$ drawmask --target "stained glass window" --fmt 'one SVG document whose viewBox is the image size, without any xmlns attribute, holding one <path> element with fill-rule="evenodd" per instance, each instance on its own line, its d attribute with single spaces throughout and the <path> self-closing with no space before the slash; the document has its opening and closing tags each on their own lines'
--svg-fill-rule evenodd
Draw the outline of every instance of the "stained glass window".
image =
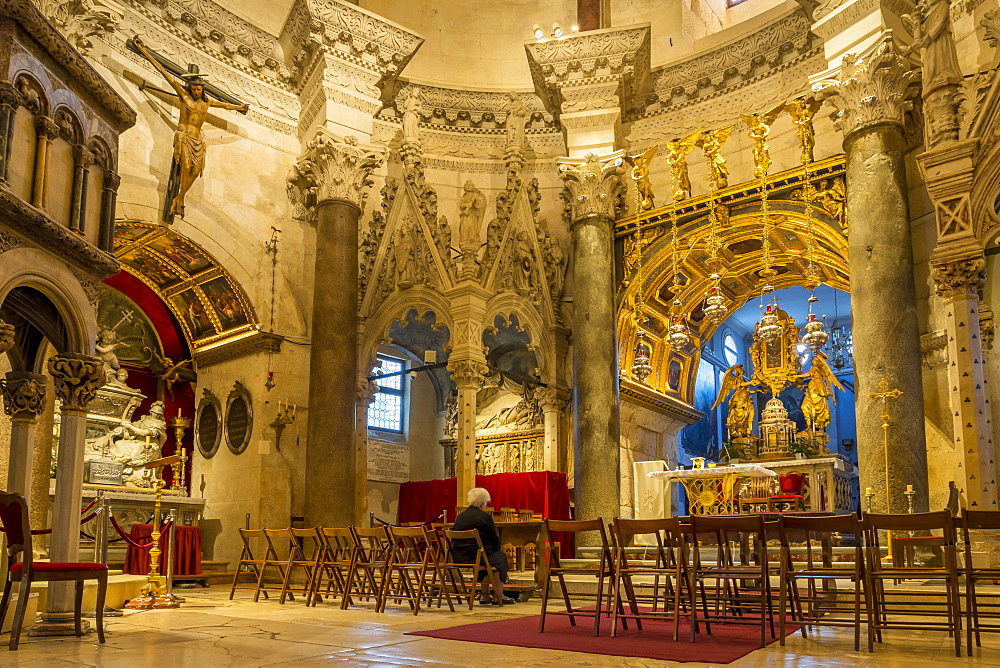
<svg viewBox="0 0 1000 668">
<path fill-rule="evenodd" d="M 379 355 L 378 359 L 380 366 L 376 370 L 376 375 L 397 374 L 377 380 L 379 391 L 370 405 L 368 411 L 368 426 L 373 429 L 403 433 L 403 415 L 405 384 L 406 375 L 398 372 L 404 371 L 406 364 L 404 360 L 387 356 Z"/>
</svg>

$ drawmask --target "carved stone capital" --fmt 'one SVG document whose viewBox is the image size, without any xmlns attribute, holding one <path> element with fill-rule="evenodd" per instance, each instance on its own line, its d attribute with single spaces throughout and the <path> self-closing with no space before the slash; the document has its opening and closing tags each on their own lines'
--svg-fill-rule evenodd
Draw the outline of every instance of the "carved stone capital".
<svg viewBox="0 0 1000 668">
<path fill-rule="evenodd" d="M 379 390 L 379 387 L 377 383 L 368 379 L 367 375 L 358 375 L 357 384 L 356 403 L 365 407 L 370 406 Z"/>
<path fill-rule="evenodd" d="M 111 170 L 105 170 L 103 176 L 103 189 L 117 192 L 121 182 L 121 178 L 118 174 Z"/>
<path fill-rule="evenodd" d="M 12 348 L 14 344 L 15 329 L 13 325 L 0 320 L 0 354 L 4 354 Z"/>
<path fill-rule="evenodd" d="M 836 108 L 834 123 L 846 138 L 851 134 L 875 124 L 894 123 L 902 127 L 904 123 L 904 115 L 911 105 L 906 99 L 907 89 L 914 80 L 915 74 L 907 63 L 894 48 L 890 34 L 865 55 L 846 54 L 843 59 L 839 77 L 821 80 L 814 83 L 813 89 L 822 99 L 827 100 Z"/>
<path fill-rule="evenodd" d="M 16 87 L 10 81 L 0 81 L 0 107 L 13 108 L 19 107 L 22 101 L 21 96 Z"/>
<path fill-rule="evenodd" d="M 542 411 L 561 411 L 568 403 L 571 397 L 571 393 L 566 389 L 554 387 L 547 387 L 543 388 L 538 388 L 533 395 Z"/>
<path fill-rule="evenodd" d="M 45 408 L 46 381 L 44 375 L 27 372 L 12 371 L 5 374 L 5 379 L 0 379 L 0 390 L 2 390 L 5 414 L 12 417 L 32 418 L 40 414 Z"/>
<path fill-rule="evenodd" d="M 87 169 L 94 164 L 95 157 L 93 152 L 82 146 L 76 146 L 74 149 L 74 157 L 77 166 Z"/>
<path fill-rule="evenodd" d="M 104 364 L 101 359 L 78 353 L 59 353 L 48 360 L 48 371 L 53 378 L 57 397 L 62 403 L 63 409 L 85 411 L 90 402 L 96 397 L 97 391 L 105 382 L 105 373 Z"/>
<path fill-rule="evenodd" d="M 482 362 L 471 360 L 461 360 L 448 363 L 447 369 L 456 385 L 461 389 L 478 389 L 482 387 L 489 370 L 486 364 Z"/>
<path fill-rule="evenodd" d="M 44 116 L 38 116 L 34 118 L 35 130 L 39 136 L 43 136 L 50 140 L 54 140 L 59 135 L 60 129 L 59 125 L 52 119 Z"/>
<path fill-rule="evenodd" d="M 983 256 L 946 262 L 932 262 L 931 272 L 935 285 L 936 293 L 940 296 L 954 298 L 978 298 L 978 291 L 985 285 L 986 275 L 985 260 Z"/>
<path fill-rule="evenodd" d="M 293 168 L 287 180 L 287 191 L 295 209 L 294 217 L 304 220 L 315 220 L 317 205 L 328 200 L 343 200 L 353 204 L 363 211 L 368 187 L 372 185 L 371 172 L 382 164 L 383 155 L 359 146 L 355 137 L 349 136 L 342 139 L 321 130 L 307 145 L 307 151 Z"/>
<path fill-rule="evenodd" d="M 622 155 L 616 154 L 603 160 L 592 154 L 588 155 L 583 162 L 561 161 L 558 165 L 559 174 L 569 194 L 568 203 L 571 209 L 571 221 L 575 222 L 590 216 L 599 215 L 613 220 L 622 204 L 626 188 L 623 177 L 626 171 Z"/>
</svg>

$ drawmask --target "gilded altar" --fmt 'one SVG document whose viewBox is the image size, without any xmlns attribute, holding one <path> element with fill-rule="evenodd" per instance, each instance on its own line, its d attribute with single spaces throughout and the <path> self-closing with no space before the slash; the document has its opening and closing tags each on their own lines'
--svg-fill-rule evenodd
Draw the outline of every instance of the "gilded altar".
<svg viewBox="0 0 1000 668">
<path fill-rule="evenodd" d="M 801 493 L 805 510 L 813 512 L 825 512 L 848 513 L 853 512 L 857 506 L 856 490 L 857 470 L 850 462 L 839 455 L 801 459 L 791 459 L 775 461 L 767 461 L 764 465 L 778 476 L 774 478 L 749 478 L 742 480 L 735 494 L 740 499 L 761 499 L 780 493 L 779 481 L 780 477 L 795 474 L 803 475 Z M 750 507 L 742 510 L 755 510 Z"/>
</svg>

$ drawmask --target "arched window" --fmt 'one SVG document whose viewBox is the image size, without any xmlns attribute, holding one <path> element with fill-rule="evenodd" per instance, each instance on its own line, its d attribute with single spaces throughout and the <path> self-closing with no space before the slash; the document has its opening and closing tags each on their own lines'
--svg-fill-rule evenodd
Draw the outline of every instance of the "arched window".
<svg viewBox="0 0 1000 668">
<path fill-rule="evenodd" d="M 368 410 L 368 426 L 372 429 L 402 434 L 404 430 L 404 413 L 406 384 L 407 376 L 403 373 L 406 369 L 406 360 L 379 354 L 377 359 L 379 364 L 375 375 L 384 376 L 376 381 L 379 388 Z"/>
<path fill-rule="evenodd" d="M 739 352 L 736 340 L 732 333 L 727 332 L 724 337 L 723 342 L 723 356 L 726 362 L 729 366 L 733 366 L 739 362 Z"/>
</svg>

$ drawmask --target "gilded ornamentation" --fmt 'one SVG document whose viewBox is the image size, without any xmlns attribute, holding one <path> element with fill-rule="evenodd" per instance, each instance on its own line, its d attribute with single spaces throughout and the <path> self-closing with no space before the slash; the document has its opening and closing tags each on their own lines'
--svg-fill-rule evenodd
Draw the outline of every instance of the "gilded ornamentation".
<svg viewBox="0 0 1000 668">
<path fill-rule="evenodd" d="M 753 148 L 754 172 L 755 177 L 759 179 L 765 177 L 769 170 L 771 163 L 767 141 L 770 131 L 770 127 L 777 118 L 785 109 L 785 102 L 782 102 L 764 113 L 741 114 L 741 118 L 748 128 L 748 135 L 751 140 Z M 718 149 L 721 151 L 721 142 Z M 728 172 L 722 172 L 727 176 Z"/>
<path fill-rule="evenodd" d="M 753 364 L 753 381 L 770 389 L 772 396 L 776 397 L 787 387 L 795 383 L 801 369 L 801 359 L 796 348 L 800 341 L 799 329 L 794 320 L 783 310 L 776 308 L 775 312 L 781 331 L 773 340 L 767 340 L 759 333 L 760 323 L 755 324 L 754 342 L 751 347 L 751 357 Z"/>
<path fill-rule="evenodd" d="M 915 75 L 906 62 L 895 50 L 891 37 L 887 37 L 869 53 L 864 55 L 846 54 L 843 58 L 840 78 L 820 81 L 814 84 L 813 89 L 821 99 L 830 101 L 836 109 L 834 120 L 836 126 L 845 136 L 876 123 L 893 122 L 903 126 L 906 112 L 911 106 L 906 97 L 906 89 L 914 81 Z"/>
<path fill-rule="evenodd" d="M 784 110 L 790 115 L 796 128 L 796 136 L 800 146 L 800 159 L 803 164 L 808 164 L 814 161 L 815 132 L 812 118 L 822 105 L 821 101 L 811 96 L 802 96 L 793 100 L 785 106 Z"/>
<path fill-rule="evenodd" d="M 719 406 L 732 394 L 728 404 L 726 424 L 730 439 L 751 437 L 754 414 L 754 408 L 751 394 L 760 391 L 752 388 L 753 383 L 745 379 L 745 372 L 742 364 L 738 364 L 731 367 L 725 372 L 719 394 L 711 410 L 715 410 Z"/>
<path fill-rule="evenodd" d="M 12 371 L 7 373 L 4 379 L 0 379 L 0 389 L 3 395 L 4 409 L 6 415 L 13 417 L 31 417 L 39 415 L 45 408 L 46 383 L 44 375 L 18 371 Z"/>
<path fill-rule="evenodd" d="M 0 319 L 0 356 L 13 348 L 15 341 L 15 330 L 14 325 L 7 323 Z"/>
<path fill-rule="evenodd" d="M 797 377 L 805 383 L 804 393 L 801 403 L 801 408 L 810 431 L 823 431 L 829 426 L 831 419 L 829 402 L 833 396 L 833 388 L 844 390 L 827 363 L 826 356 L 823 352 L 819 351 L 814 354 L 809 372 Z"/>
<path fill-rule="evenodd" d="M 716 130 L 703 132 L 698 142 L 706 159 L 708 167 L 708 178 L 716 184 L 716 188 L 727 188 L 729 172 L 726 161 L 722 154 L 722 149 L 728 137 L 736 127 L 734 123 Z"/>
<path fill-rule="evenodd" d="M 558 166 L 559 174 L 571 196 L 569 202 L 573 222 L 596 215 L 614 220 L 620 207 L 625 188 L 622 178 L 625 172 L 621 155 L 602 160 L 593 154 L 588 154 L 583 163 L 560 162 Z"/>
<path fill-rule="evenodd" d="M 680 201 L 691 194 L 692 189 L 687 162 L 687 155 L 691 153 L 700 140 L 702 129 L 698 129 L 683 138 L 674 138 L 666 143 L 667 152 L 666 161 L 670 168 L 671 180 L 674 186 L 672 196 L 675 202 Z"/>
<path fill-rule="evenodd" d="M 370 177 L 372 171 L 382 164 L 382 155 L 359 146 L 356 138 L 350 135 L 342 139 L 321 130 L 307 145 L 307 151 L 294 167 L 287 181 L 286 189 L 293 206 L 296 219 L 315 221 L 317 205 L 328 200 L 342 200 L 352 203 L 363 211 L 368 194 L 367 190 L 373 183 Z"/>
<path fill-rule="evenodd" d="M 643 154 L 635 157 L 624 155 L 624 160 L 632 166 L 631 174 L 636 190 L 636 205 L 639 210 L 647 211 L 654 208 L 654 195 L 649 177 L 649 165 L 660 147 L 654 145 Z"/>
<path fill-rule="evenodd" d="M 97 391 L 105 382 L 104 364 L 101 359 L 78 353 L 59 353 L 48 360 L 48 370 L 54 381 L 56 395 L 61 402 L 64 410 L 86 411 L 87 407 L 97 395 Z"/>
<path fill-rule="evenodd" d="M 985 285 L 986 277 L 985 257 L 978 257 L 942 263 L 932 262 L 931 271 L 935 286 L 936 293 L 940 296 L 962 298 L 978 298 L 978 291 Z"/>
<path fill-rule="evenodd" d="M 848 225 L 846 203 L 846 189 L 843 177 L 835 177 L 831 179 L 821 179 L 817 185 L 806 184 L 801 188 L 792 192 L 791 197 L 810 203 L 824 212 L 839 223 L 843 232 L 846 236 L 849 230 Z"/>
</svg>

